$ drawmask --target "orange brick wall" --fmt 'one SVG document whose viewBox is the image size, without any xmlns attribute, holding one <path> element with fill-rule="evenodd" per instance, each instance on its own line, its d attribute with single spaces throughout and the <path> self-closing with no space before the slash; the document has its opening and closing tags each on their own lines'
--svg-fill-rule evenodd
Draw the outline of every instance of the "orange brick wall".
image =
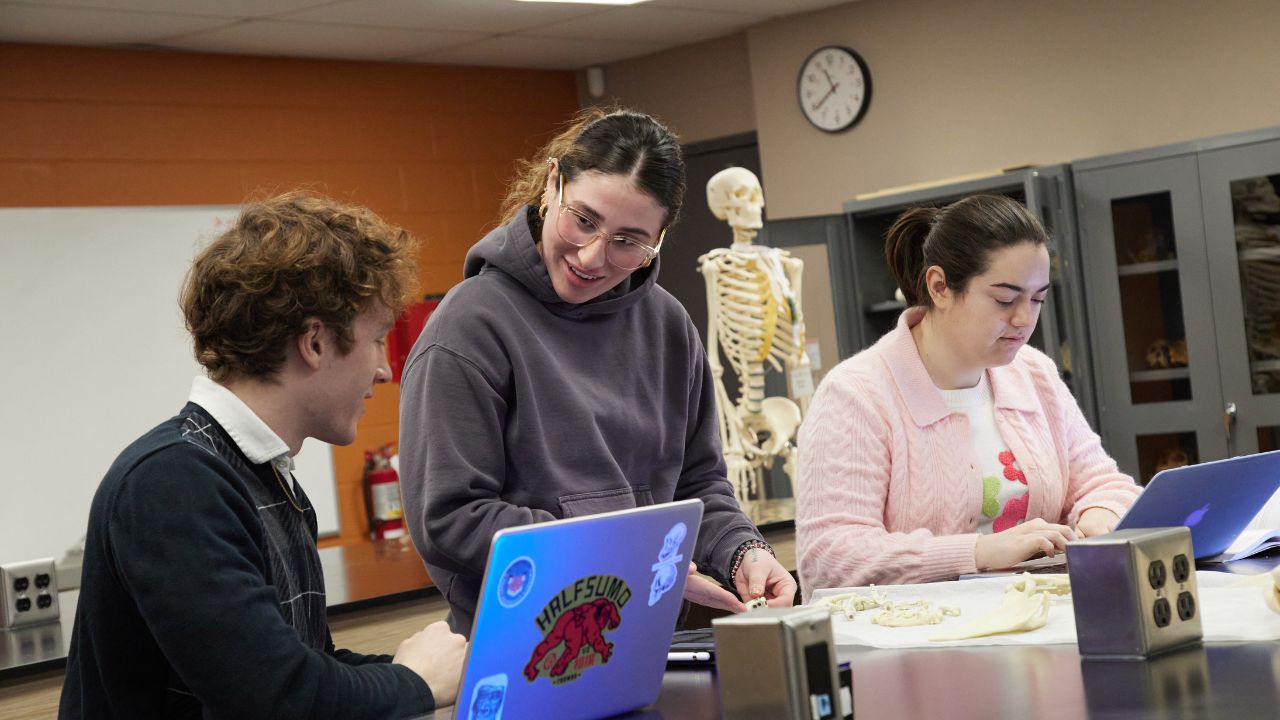
<svg viewBox="0 0 1280 720">
<path fill-rule="evenodd" d="M 571 72 L 265 58 L 30 45 L 0 44 L 0 207 L 237 204 L 247 196 L 307 185 L 342 199 L 362 204 L 425 239 L 419 270 L 424 293 L 442 293 L 460 279 L 464 252 L 492 225 L 515 159 L 530 156 L 577 107 L 575 81 Z M 360 542 L 367 533 L 361 485 L 363 451 L 396 439 L 398 432 L 398 386 L 378 387 L 354 444 L 334 453 L 341 535 L 322 544 Z"/>
</svg>

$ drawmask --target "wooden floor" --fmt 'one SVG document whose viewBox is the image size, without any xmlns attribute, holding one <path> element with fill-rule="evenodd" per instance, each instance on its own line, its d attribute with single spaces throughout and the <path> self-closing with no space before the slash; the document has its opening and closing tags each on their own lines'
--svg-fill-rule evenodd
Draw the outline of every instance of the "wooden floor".
<svg viewBox="0 0 1280 720">
<path fill-rule="evenodd" d="M 43 674 L 0 682 L 0 720 L 42 720 L 48 718 L 56 718 L 59 698 L 63 682 L 63 671 L 59 669 Z"/>
</svg>

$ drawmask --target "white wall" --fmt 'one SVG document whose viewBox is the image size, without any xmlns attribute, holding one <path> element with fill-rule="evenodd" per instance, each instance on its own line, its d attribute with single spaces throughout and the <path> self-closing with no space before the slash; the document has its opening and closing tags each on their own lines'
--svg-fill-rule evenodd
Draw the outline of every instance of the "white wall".
<svg viewBox="0 0 1280 720">
<path fill-rule="evenodd" d="M 690 142 L 756 130 L 770 219 L 840 213 L 843 202 L 876 190 L 1028 164 L 1050 164 L 1280 124 L 1280 2 L 1270 0 L 1078 0 L 861 0 L 844 5 L 762 23 L 746 30 L 746 49 L 738 35 L 604 66 L 611 100 L 659 113 Z M 860 125 L 834 136 L 809 126 L 796 105 L 798 68 L 812 51 L 825 44 L 847 45 L 861 53 L 869 64 L 873 87 L 870 109 Z"/>
<path fill-rule="evenodd" d="M 579 100 L 584 105 L 594 102 L 603 104 L 616 103 L 662 118 L 678 135 L 684 144 L 749 132 L 756 129 L 751 83 L 751 72 L 746 35 L 740 33 L 603 66 L 606 94 L 598 101 L 585 93 L 585 71 L 579 72 Z"/>
<path fill-rule="evenodd" d="M 0 564 L 46 556 L 61 557 L 84 533 L 93 492 L 116 455 L 133 440 L 182 408 L 198 368 L 177 306 L 179 287 L 194 255 L 219 227 L 236 216 L 232 207 L 140 208 L 0 209 L 0 444 Z M 337 532 L 338 524 L 330 448 L 311 439 L 297 458 L 299 479 L 314 502 L 321 532 Z"/>
<path fill-rule="evenodd" d="M 1024 164 L 1049 164 L 1280 124 L 1280 2 L 1252 0 L 1076 0 L 1068 3 L 1043 0 L 865 0 L 753 27 L 748 31 L 755 110 L 770 218 L 840 213 L 843 202 L 870 191 Z M 861 124 L 834 136 L 811 128 L 796 109 L 795 86 L 798 68 L 811 51 L 826 43 L 849 45 L 865 56 L 873 81 L 871 105 Z"/>
</svg>

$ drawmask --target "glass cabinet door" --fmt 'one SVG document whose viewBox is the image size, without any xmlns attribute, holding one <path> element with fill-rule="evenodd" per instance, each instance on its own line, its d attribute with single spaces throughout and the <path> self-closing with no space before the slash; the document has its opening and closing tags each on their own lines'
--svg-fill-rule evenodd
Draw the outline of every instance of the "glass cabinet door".
<svg viewBox="0 0 1280 720">
<path fill-rule="evenodd" d="M 1233 455 L 1253 453 L 1274 446 L 1275 426 L 1280 425 L 1280 140 L 1201 153 L 1200 170 L 1211 283 L 1213 290 L 1215 321 L 1221 350 L 1224 432 L 1230 431 L 1228 452 Z"/>
<path fill-rule="evenodd" d="M 1195 156 L 1188 155 L 1111 167 L 1080 170 L 1076 176 L 1086 280 L 1098 386 L 1098 404 L 1105 446 L 1124 470 L 1144 484 L 1160 469 L 1220 457 L 1226 452 L 1223 429 L 1201 410 L 1206 404 L 1217 407 L 1221 393 L 1207 269 Z"/>
</svg>

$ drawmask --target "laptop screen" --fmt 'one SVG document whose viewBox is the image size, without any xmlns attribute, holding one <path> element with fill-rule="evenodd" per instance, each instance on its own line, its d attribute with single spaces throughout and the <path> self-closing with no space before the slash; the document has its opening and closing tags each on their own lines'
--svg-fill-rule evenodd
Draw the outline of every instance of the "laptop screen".
<svg viewBox="0 0 1280 720">
<path fill-rule="evenodd" d="M 504 530 L 495 535 L 491 547 L 455 717 L 497 720 L 504 716 L 524 718 L 596 718 L 651 705 L 658 695 L 702 513 L 702 502 L 690 500 Z"/>
<path fill-rule="evenodd" d="M 1271 451 L 1164 470 L 1157 473 L 1117 525 L 1116 529 L 1187 526 L 1191 531 L 1195 558 L 1207 558 L 1221 554 L 1241 532 L 1280 487 L 1280 451 Z"/>
</svg>

